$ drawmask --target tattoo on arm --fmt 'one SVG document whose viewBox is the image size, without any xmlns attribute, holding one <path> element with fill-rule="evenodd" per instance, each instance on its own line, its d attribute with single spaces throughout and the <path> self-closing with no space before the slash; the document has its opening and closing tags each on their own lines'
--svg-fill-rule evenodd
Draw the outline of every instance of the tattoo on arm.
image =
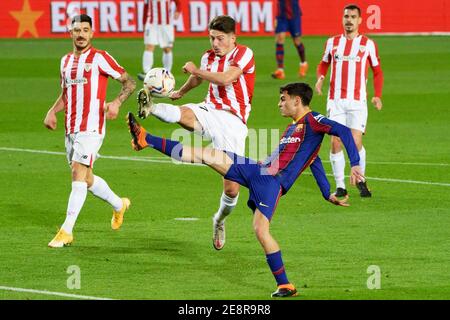
<svg viewBox="0 0 450 320">
<path fill-rule="evenodd" d="M 133 93 L 136 87 L 136 83 L 134 79 L 130 77 L 128 73 L 125 72 L 118 80 L 118 81 L 122 83 L 122 88 L 117 98 L 122 103 Z"/>
</svg>

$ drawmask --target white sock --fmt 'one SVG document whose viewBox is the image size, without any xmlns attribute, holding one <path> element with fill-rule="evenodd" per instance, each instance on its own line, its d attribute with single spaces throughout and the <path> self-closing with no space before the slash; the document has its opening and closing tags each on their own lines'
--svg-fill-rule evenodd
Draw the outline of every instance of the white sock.
<svg viewBox="0 0 450 320">
<path fill-rule="evenodd" d="M 158 118 L 163 121 L 169 123 L 176 123 L 180 121 L 181 117 L 181 112 L 179 107 L 171 104 L 160 103 L 158 104 L 154 104 L 152 107 L 151 113 Z"/>
<path fill-rule="evenodd" d="M 98 176 L 94 176 L 93 183 L 92 185 L 88 190 L 95 196 L 107 202 L 112 206 L 115 211 L 120 211 L 123 205 L 123 203 L 120 197 L 119 197 L 112 191 L 108 185 L 105 180 Z"/>
<path fill-rule="evenodd" d="M 219 222 L 219 223 L 223 221 L 231 212 L 235 207 L 237 204 L 239 194 L 234 198 L 232 198 L 228 196 L 224 193 L 223 192 L 220 201 L 220 206 L 217 213 L 214 216 L 215 221 Z"/>
<path fill-rule="evenodd" d="M 69 198 L 66 216 L 66 218 L 61 228 L 69 234 L 72 234 L 73 228 L 78 216 L 85 201 L 87 193 L 87 183 L 79 181 L 72 181 L 72 190 Z"/>
<path fill-rule="evenodd" d="M 341 151 L 335 154 L 334 154 L 330 152 L 330 160 L 332 167 L 333 172 L 336 183 L 336 187 L 345 189 L 345 159 L 343 151 Z"/>
<path fill-rule="evenodd" d="M 145 50 L 143 54 L 143 69 L 144 73 L 146 73 L 150 71 L 152 69 L 153 65 L 154 55 L 152 51 Z"/>
<path fill-rule="evenodd" d="M 365 174 L 366 162 L 366 151 L 363 145 L 360 151 L 359 150 L 360 162 L 360 166 L 362 170 L 362 174 L 364 175 Z"/>
<path fill-rule="evenodd" d="M 173 53 L 171 52 L 167 53 L 163 52 L 162 59 L 163 64 L 164 68 L 170 71 L 172 71 L 171 70 L 173 63 Z"/>
</svg>

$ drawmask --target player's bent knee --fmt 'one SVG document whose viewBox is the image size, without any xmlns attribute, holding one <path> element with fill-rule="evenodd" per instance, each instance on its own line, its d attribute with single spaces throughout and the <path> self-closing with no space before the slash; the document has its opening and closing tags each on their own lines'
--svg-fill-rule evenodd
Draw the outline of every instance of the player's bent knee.
<svg viewBox="0 0 450 320">
<path fill-rule="evenodd" d="M 223 190 L 225 195 L 231 198 L 235 198 L 239 195 L 240 185 L 237 183 L 232 181 L 226 180 L 224 180 L 224 190 Z"/>
</svg>

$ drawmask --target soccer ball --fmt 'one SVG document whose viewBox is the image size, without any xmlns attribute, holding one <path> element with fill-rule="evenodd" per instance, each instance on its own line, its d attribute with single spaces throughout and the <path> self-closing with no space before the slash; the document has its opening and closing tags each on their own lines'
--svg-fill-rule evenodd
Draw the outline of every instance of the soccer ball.
<svg viewBox="0 0 450 320">
<path fill-rule="evenodd" d="M 174 90 L 175 86 L 175 79 L 171 72 L 164 68 L 152 68 L 146 75 L 144 81 L 144 87 L 151 96 L 156 97 L 160 97 L 158 98 L 167 97 Z"/>
</svg>

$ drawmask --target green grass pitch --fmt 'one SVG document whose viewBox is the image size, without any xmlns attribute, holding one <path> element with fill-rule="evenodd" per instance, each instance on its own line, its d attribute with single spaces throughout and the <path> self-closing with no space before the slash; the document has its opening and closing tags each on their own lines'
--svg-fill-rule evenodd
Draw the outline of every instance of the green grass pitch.
<svg viewBox="0 0 450 320">
<path fill-rule="evenodd" d="M 103 156 L 138 157 L 141 161 L 105 158 L 96 161 L 95 172 L 104 178 L 119 195 L 130 197 L 132 204 L 121 230 L 114 233 L 110 228 L 111 211 L 107 204 L 89 195 L 74 230 L 75 241 L 71 247 L 55 250 L 46 246 L 64 220 L 70 185 L 70 172 L 65 159 L 62 114 L 56 132 L 49 132 L 42 124 L 45 114 L 59 93 L 59 58 L 71 50 L 71 39 L 58 40 L 0 40 L 0 286 L 23 288 L 118 299 L 268 299 L 276 286 L 252 229 L 252 214 L 246 206 L 247 190 L 242 188 L 239 204 L 227 221 L 227 245 L 220 253 L 214 250 L 211 242 L 212 228 L 211 217 L 217 208 L 221 189 L 221 178 L 206 167 L 181 165 L 161 162 L 161 155 L 152 149 L 137 154 L 131 150 L 124 118 L 127 111 L 135 111 L 135 95 L 122 106 L 119 120 L 107 122 L 107 134 L 101 152 Z M 308 170 L 281 201 L 273 220 L 271 230 L 281 246 L 289 279 L 300 289 L 299 299 L 450 299 L 450 293 L 450 208 L 450 136 L 447 131 L 450 123 L 450 41 L 444 37 L 374 37 L 378 44 L 385 76 L 384 109 L 380 112 L 369 106 L 368 132 L 364 139 L 368 156 L 367 175 L 373 198 L 361 200 L 355 188 L 350 188 L 350 208 L 338 208 L 324 201 Z M 289 120 L 280 117 L 277 106 L 279 85 L 296 80 L 298 58 L 291 42 L 286 44 L 287 80 L 280 82 L 269 77 L 275 67 L 273 38 L 242 38 L 240 42 L 252 48 L 256 56 L 257 78 L 249 127 L 256 129 L 284 129 Z M 139 72 L 143 47 L 141 39 L 124 40 L 94 39 L 94 46 L 108 51 L 134 76 Z M 209 46 L 207 39 L 177 39 L 174 51 L 174 73 L 179 85 L 187 78 L 180 70 L 184 62 L 191 60 L 198 64 L 201 53 Z M 306 82 L 315 84 L 315 68 L 322 54 L 325 37 L 304 37 L 310 69 Z M 65 297 L 0 290 L 0 299 L 61 299 Z M 150 118 L 143 123 L 155 133 L 169 137 L 177 127 Z M 81 271 L 81 289 L 67 289 L 68 266 L 77 265 Z M 371 264 L 381 269 L 381 289 L 372 291 L 366 288 Z M 186 96 L 180 103 L 199 102 L 204 98 L 206 87 L 202 86 Z M 325 114 L 326 96 L 314 96 L 312 108 Z M 121 87 L 111 79 L 107 97 L 113 98 Z M 329 139 L 326 138 L 320 154 L 323 160 L 328 160 Z M 56 152 L 55 154 L 25 152 L 24 149 Z M 199 218 L 194 221 L 174 220 L 185 217 Z M 159 65 L 161 54 L 158 50 L 154 61 Z M 374 91 L 369 80 L 369 98 Z M 331 173 L 330 164 L 325 162 L 326 170 Z"/>
</svg>

